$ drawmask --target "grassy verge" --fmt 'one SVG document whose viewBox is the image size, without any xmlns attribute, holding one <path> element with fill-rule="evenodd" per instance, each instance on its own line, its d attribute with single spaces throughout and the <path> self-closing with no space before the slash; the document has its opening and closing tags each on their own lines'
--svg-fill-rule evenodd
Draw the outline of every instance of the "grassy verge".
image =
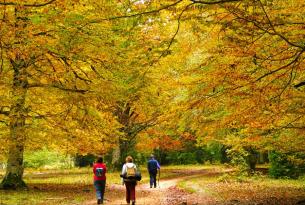
<svg viewBox="0 0 305 205">
<path fill-rule="evenodd" d="M 238 204 L 283 204 L 287 205 L 292 204 L 296 204 L 297 202 L 305 199 L 305 180 L 303 179 L 296 180 L 282 179 L 272 179 L 262 175 L 250 177 L 240 177 L 232 175 L 228 173 L 220 173 L 215 175 L 207 174 L 191 179 L 179 182 L 179 187 L 189 192 L 189 193 L 204 194 L 215 197 L 219 201 L 225 202 L 232 201 L 238 202 Z"/>
</svg>

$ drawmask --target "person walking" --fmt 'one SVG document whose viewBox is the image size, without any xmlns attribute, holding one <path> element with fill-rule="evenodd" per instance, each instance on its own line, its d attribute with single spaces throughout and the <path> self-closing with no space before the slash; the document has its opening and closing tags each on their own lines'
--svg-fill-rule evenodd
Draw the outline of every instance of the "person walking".
<svg viewBox="0 0 305 205">
<path fill-rule="evenodd" d="M 137 171 L 137 167 L 136 166 L 133 162 L 133 158 L 131 156 L 127 156 L 126 158 L 126 162 L 123 166 L 121 175 L 123 176 L 123 186 L 125 183 L 126 191 L 126 200 L 127 204 L 131 204 L 129 203 L 132 202 L 132 205 L 135 205 L 136 200 L 135 189 L 137 183 L 135 177 Z"/>
<path fill-rule="evenodd" d="M 99 156 L 96 162 L 93 166 L 94 180 L 94 186 L 96 191 L 97 203 L 98 204 L 103 204 L 104 196 L 106 181 L 106 170 L 107 170 L 106 166 L 103 162 L 103 158 Z"/>
<path fill-rule="evenodd" d="M 150 176 L 150 187 L 151 189 L 153 185 L 155 189 L 157 186 L 157 178 L 156 180 L 157 176 L 158 170 L 160 171 L 160 167 L 159 163 L 154 157 L 154 155 L 152 155 L 151 154 L 150 159 L 147 164 L 147 168 Z"/>
</svg>

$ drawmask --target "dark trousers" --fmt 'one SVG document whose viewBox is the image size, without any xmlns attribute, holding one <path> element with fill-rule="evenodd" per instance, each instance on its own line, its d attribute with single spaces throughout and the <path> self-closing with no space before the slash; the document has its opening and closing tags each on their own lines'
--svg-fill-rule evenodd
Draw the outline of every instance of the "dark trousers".
<svg viewBox="0 0 305 205">
<path fill-rule="evenodd" d="M 98 199 L 102 200 L 100 201 L 103 202 L 105 189 L 106 180 L 98 180 L 94 181 L 94 186 L 96 191 L 96 195 L 97 199 Z"/>
<path fill-rule="evenodd" d="M 156 187 L 156 183 L 157 179 L 156 181 L 157 173 L 157 171 L 152 171 L 154 172 L 149 172 L 150 178 L 150 186 L 151 188 L 154 184 L 155 189 Z"/>
<path fill-rule="evenodd" d="M 124 184 L 125 182 L 126 190 L 126 202 L 129 203 L 131 202 L 129 201 L 135 202 L 136 198 L 135 197 L 135 190 L 136 182 L 130 181 L 125 181 Z"/>
</svg>

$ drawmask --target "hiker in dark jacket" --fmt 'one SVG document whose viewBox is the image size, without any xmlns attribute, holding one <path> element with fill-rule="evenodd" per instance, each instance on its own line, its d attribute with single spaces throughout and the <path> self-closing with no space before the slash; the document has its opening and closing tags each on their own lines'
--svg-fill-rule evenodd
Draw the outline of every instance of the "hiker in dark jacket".
<svg viewBox="0 0 305 205">
<path fill-rule="evenodd" d="M 157 186 L 156 178 L 157 176 L 158 170 L 160 170 L 160 166 L 158 162 L 154 157 L 154 155 L 152 155 L 151 154 L 150 159 L 147 164 L 147 168 L 150 176 L 150 187 L 151 189 L 153 185 L 155 189 Z"/>
</svg>

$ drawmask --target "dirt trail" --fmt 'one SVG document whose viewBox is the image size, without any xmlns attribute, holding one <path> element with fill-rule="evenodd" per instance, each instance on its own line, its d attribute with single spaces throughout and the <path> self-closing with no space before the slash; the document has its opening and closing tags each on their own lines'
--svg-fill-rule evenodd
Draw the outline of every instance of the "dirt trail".
<svg viewBox="0 0 305 205">
<path fill-rule="evenodd" d="M 177 189 L 177 184 L 179 181 L 186 180 L 203 175 L 208 174 L 212 174 L 205 170 L 202 170 L 194 172 L 181 173 L 181 176 L 176 178 L 164 180 L 160 180 L 159 186 L 156 188 L 150 188 L 148 182 L 147 184 L 139 183 L 136 188 L 136 204 L 139 205 L 195 205 L 204 204 L 209 205 L 214 203 L 213 199 L 205 193 L 201 193 L 198 195 L 185 192 L 178 188 Z M 105 204 L 110 205 L 125 205 L 125 187 L 121 185 L 112 185 L 107 188 L 105 195 Z M 92 205 L 96 204 L 95 199 L 84 204 L 85 205 Z"/>
</svg>

